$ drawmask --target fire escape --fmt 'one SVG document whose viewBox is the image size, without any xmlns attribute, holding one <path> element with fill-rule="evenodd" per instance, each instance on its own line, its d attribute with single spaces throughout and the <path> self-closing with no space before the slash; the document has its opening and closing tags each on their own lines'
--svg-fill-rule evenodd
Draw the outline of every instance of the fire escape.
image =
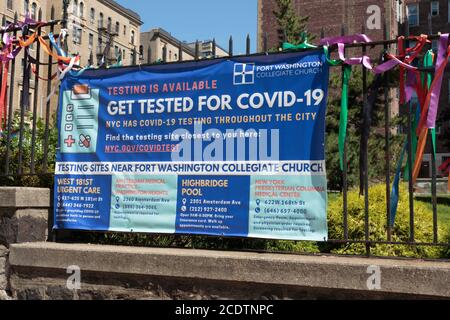
<svg viewBox="0 0 450 320">
<path fill-rule="evenodd" d="M 106 19 L 108 20 L 103 19 L 99 20 L 98 25 L 98 43 L 96 55 L 97 59 L 99 65 L 110 64 L 117 62 L 117 57 L 114 53 L 114 39 L 118 34 L 112 27 L 112 22 L 110 18 Z"/>
</svg>

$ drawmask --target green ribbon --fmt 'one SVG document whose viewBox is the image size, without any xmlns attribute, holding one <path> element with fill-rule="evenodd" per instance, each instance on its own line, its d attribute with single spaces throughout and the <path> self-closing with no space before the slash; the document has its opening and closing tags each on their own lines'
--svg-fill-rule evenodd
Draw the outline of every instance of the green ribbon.
<svg viewBox="0 0 450 320">
<path fill-rule="evenodd" d="M 311 49 L 318 48 L 317 46 L 313 45 L 308 42 L 308 38 L 305 32 L 302 32 L 300 36 L 301 40 L 301 43 L 297 45 L 292 44 L 288 42 L 284 42 L 282 45 L 282 49 L 285 50 L 294 50 L 307 49 Z"/>
<path fill-rule="evenodd" d="M 420 106 L 416 111 L 413 121 L 413 124 L 411 129 L 412 141 L 412 163 L 415 163 L 415 159 L 417 148 L 418 137 L 417 134 L 417 129 L 419 124 L 421 113 L 421 109 L 425 106 Z M 428 50 L 424 56 L 423 65 L 425 68 L 433 66 L 433 50 Z M 432 75 L 429 73 L 425 74 L 421 73 L 421 80 L 422 84 L 426 83 L 428 89 L 430 88 L 433 80 Z M 432 139 L 433 149 L 433 155 L 436 159 L 436 133 L 435 128 L 430 130 Z M 404 171 L 404 180 L 408 182 L 409 176 L 409 171 L 410 169 L 407 161 Z M 411 108 L 409 112 L 412 112 Z"/>
<path fill-rule="evenodd" d="M 334 60 L 330 58 L 329 50 L 328 46 L 323 46 L 324 51 L 326 59 L 329 64 L 333 66 L 337 66 L 343 63 L 342 62 L 341 60 Z"/>
<path fill-rule="evenodd" d="M 343 171 L 344 158 L 344 154 L 346 135 L 347 128 L 348 122 L 348 98 L 349 80 L 351 75 L 352 69 L 350 65 L 344 65 L 342 82 L 341 110 L 340 114 L 339 133 L 338 143 L 340 160 L 340 167 Z"/>
<path fill-rule="evenodd" d="M 424 58 L 424 67 L 432 67 L 433 65 L 433 50 L 428 50 Z M 432 142 L 433 148 L 433 155 L 436 160 L 436 132 L 435 128 L 432 128 L 431 131 Z M 428 90 L 431 86 L 432 82 L 432 77 L 431 73 L 427 73 L 426 77 Z"/>
<path fill-rule="evenodd" d="M 114 68 L 121 67 L 123 65 L 122 58 L 122 54 L 118 53 L 120 54 L 117 56 L 116 55 L 117 61 L 115 64 L 108 66 L 108 68 Z"/>
</svg>

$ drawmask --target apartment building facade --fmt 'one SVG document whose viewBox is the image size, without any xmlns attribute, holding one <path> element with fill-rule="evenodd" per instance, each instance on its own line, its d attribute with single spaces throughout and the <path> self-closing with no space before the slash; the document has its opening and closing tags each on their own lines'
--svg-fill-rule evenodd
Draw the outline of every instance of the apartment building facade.
<svg viewBox="0 0 450 320">
<path fill-rule="evenodd" d="M 111 0 L 71 0 L 68 8 L 67 27 L 70 35 L 68 44 L 69 52 L 73 54 L 77 54 L 81 56 L 80 65 L 100 65 L 106 48 L 109 44 L 109 53 L 104 57 L 107 63 L 111 64 L 116 62 L 120 55 L 124 65 L 131 65 L 139 63 L 140 55 L 139 49 L 140 45 L 140 28 L 143 23 L 139 15 L 135 12 L 122 6 L 115 1 Z M 48 1 L 49 6 L 54 5 L 58 13 L 63 12 L 62 1 Z"/>
<path fill-rule="evenodd" d="M 142 53 L 143 62 L 148 64 L 160 61 L 171 62 L 180 61 L 178 60 L 184 61 L 193 60 L 195 57 L 195 53 L 190 46 L 174 37 L 167 31 L 161 28 L 156 28 L 146 32 L 142 32 L 140 35 L 140 39 L 141 45 L 140 50 Z"/>
<path fill-rule="evenodd" d="M 30 14 L 33 19 L 39 20 L 39 13 L 44 21 L 50 14 L 47 4 L 48 0 L 39 0 L 31 1 L 27 0 L 21 1 L 15 1 L 9 0 L 0 2 L 0 16 L 3 26 L 6 26 L 14 22 L 15 14 L 20 22 L 25 19 L 26 14 Z M 24 54 L 23 50 L 16 56 L 15 64 L 12 100 L 13 110 L 18 110 L 23 103 L 22 102 L 24 63 Z M 25 105 L 26 111 L 32 111 L 36 101 L 36 110 L 39 116 L 44 114 L 43 108 L 44 109 L 41 99 L 35 93 L 38 86 L 39 92 L 45 92 L 42 90 L 46 90 L 46 85 L 41 81 L 36 81 L 36 77 L 32 75 L 30 79 L 29 104 Z M 9 104 L 10 88 L 10 82 L 12 69 L 10 66 L 8 76 L 8 85 L 7 104 Z M 29 54 L 34 57 L 36 57 L 37 46 L 35 44 L 29 47 Z M 42 75 L 47 74 L 47 66 L 43 65 L 39 69 Z M 41 52 L 41 56 L 40 60 L 46 63 L 49 59 Z"/>
<path fill-rule="evenodd" d="M 71 0 L 67 9 L 68 16 L 67 27 L 69 31 L 68 44 L 69 53 L 81 55 L 80 65 L 84 66 L 100 64 L 106 44 L 111 40 L 111 48 L 107 59 L 109 63 L 114 63 L 121 53 L 124 65 L 139 63 L 140 29 L 142 23 L 138 14 L 126 8 L 111 0 Z M 27 13 L 34 19 L 47 21 L 51 19 L 51 11 L 53 6 L 55 19 L 63 19 L 63 1 L 39 0 L 30 0 L 16 1 L 8 0 L 0 2 L 0 17 L 4 26 L 13 22 L 15 13 L 19 21 L 23 21 Z M 46 108 L 44 99 L 47 92 L 47 81 L 38 80 L 34 74 L 30 72 L 29 104 L 25 106 L 26 111 L 32 111 L 36 109 L 37 116 L 44 118 Z M 23 50 L 15 59 L 15 67 L 12 101 L 13 111 L 19 110 L 22 103 L 24 60 Z M 48 56 L 41 48 L 40 59 L 44 64 L 39 66 L 40 77 L 47 78 L 47 68 Z M 33 44 L 30 48 L 29 52 L 32 57 L 37 57 L 37 45 Z M 51 100 L 51 111 L 56 110 L 57 98 Z M 10 85 L 11 73 L 11 67 L 8 76 L 8 86 Z M 10 90 L 8 87 L 8 105 L 9 103 Z M 56 27 L 55 33 L 59 32 L 60 27 Z"/>
<path fill-rule="evenodd" d="M 211 58 L 214 56 L 213 52 L 214 42 L 213 40 L 203 40 L 205 41 L 200 41 L 198 42 L 199 54 L 199 58 L 202 59 L 206 59 Z M 228 51 L 227 51 L 216 43 L 215 45 L 215 57 L 225 57 L 229 55 Z M 188 44 L 193 50 L 195 50 L 197 42 L 192 42 Z"/>
</svg>

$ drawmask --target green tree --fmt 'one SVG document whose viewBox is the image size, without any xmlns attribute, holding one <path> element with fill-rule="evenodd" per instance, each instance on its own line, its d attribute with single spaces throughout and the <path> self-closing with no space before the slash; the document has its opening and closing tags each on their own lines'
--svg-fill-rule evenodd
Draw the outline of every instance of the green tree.
<svg viewBox="0 0 450 320">
<path fill-rule="evenodd" d="M 308 40 L 312 40 L 313 39 L 312 35 L 307 32 L 307 25 L 309 18 L 308 16 L 303 17 L 298 15 L 295 10 L 292 0 L 276 0 L 277 10 L 273 11 L 273 13 L 276 18 L 279 27 L 280 45 L 283 41 L 284 35 L 286 36 L 286 41 L 293 44 L 298 44 L 302 41 L 301 34 L 304 33 Z"/>
<path fill-rule="evenodd" d="M 353 67 L 349 85 L 348 125 L 346 139 L 347 144 L 348 184 L 349 187 L 356 186 L 359 180 L 359 173 L 360 143 L 362 127 L 363 111 L 363 85 L 361 68 L 357 67 Z M 342 172 L 339 165 L 338 139 L 341 104 L 341 72 L 331 72 L 330 77 L 326 122 L 326 159 L 327 165 L 328 187 L 331 190 L 342 190 L 343 185 Z M 385 155 L 384 116 L 384 89 L 380 88 L 376 102 L 372 111 L 372 119 L 368 144 L 368 164 L 369 178 L 372 183 L 381 182 L 385 179 L 386 160 Z M 391 154 L 390 160 L 391 162 L 390 171 L 392 177 L 399 154 L 401 150 L 401 146 L 404 136 L 392 134 L 390 138 Z M 400 120 L 397 116 L 391 119 L 391 128 L 397 125 Z M 374 76 L 367 72 L 369 87 L 374 80 Z"/>
</svg>

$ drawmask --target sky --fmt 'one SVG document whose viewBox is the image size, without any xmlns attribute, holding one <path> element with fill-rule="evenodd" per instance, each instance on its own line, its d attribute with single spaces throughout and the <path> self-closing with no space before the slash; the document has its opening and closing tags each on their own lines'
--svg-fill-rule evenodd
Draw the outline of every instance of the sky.
<svg viewBox="0 0 450 320">
<path fill-rule="evenodd" d="M 148 31 L 154 28 L 160 27 L 171 33 L 173 36 L 182 41 L 193 42 L 197 40 L 206 40 L 215 38 L 218 45 L 228 50 L 228 41 L 230 36 L 233 36 L 234 43 L 233 54 L 245 54 L 245 47 L 246 35 L 250 33 L 251 41 L 251 51 L 256 52 L 257 16 L 257 0 L 145 0 L 115 0 L 120 4 L 137 12 L 145 24 L 141 27 L 141 31 Z"/>
</svg>

